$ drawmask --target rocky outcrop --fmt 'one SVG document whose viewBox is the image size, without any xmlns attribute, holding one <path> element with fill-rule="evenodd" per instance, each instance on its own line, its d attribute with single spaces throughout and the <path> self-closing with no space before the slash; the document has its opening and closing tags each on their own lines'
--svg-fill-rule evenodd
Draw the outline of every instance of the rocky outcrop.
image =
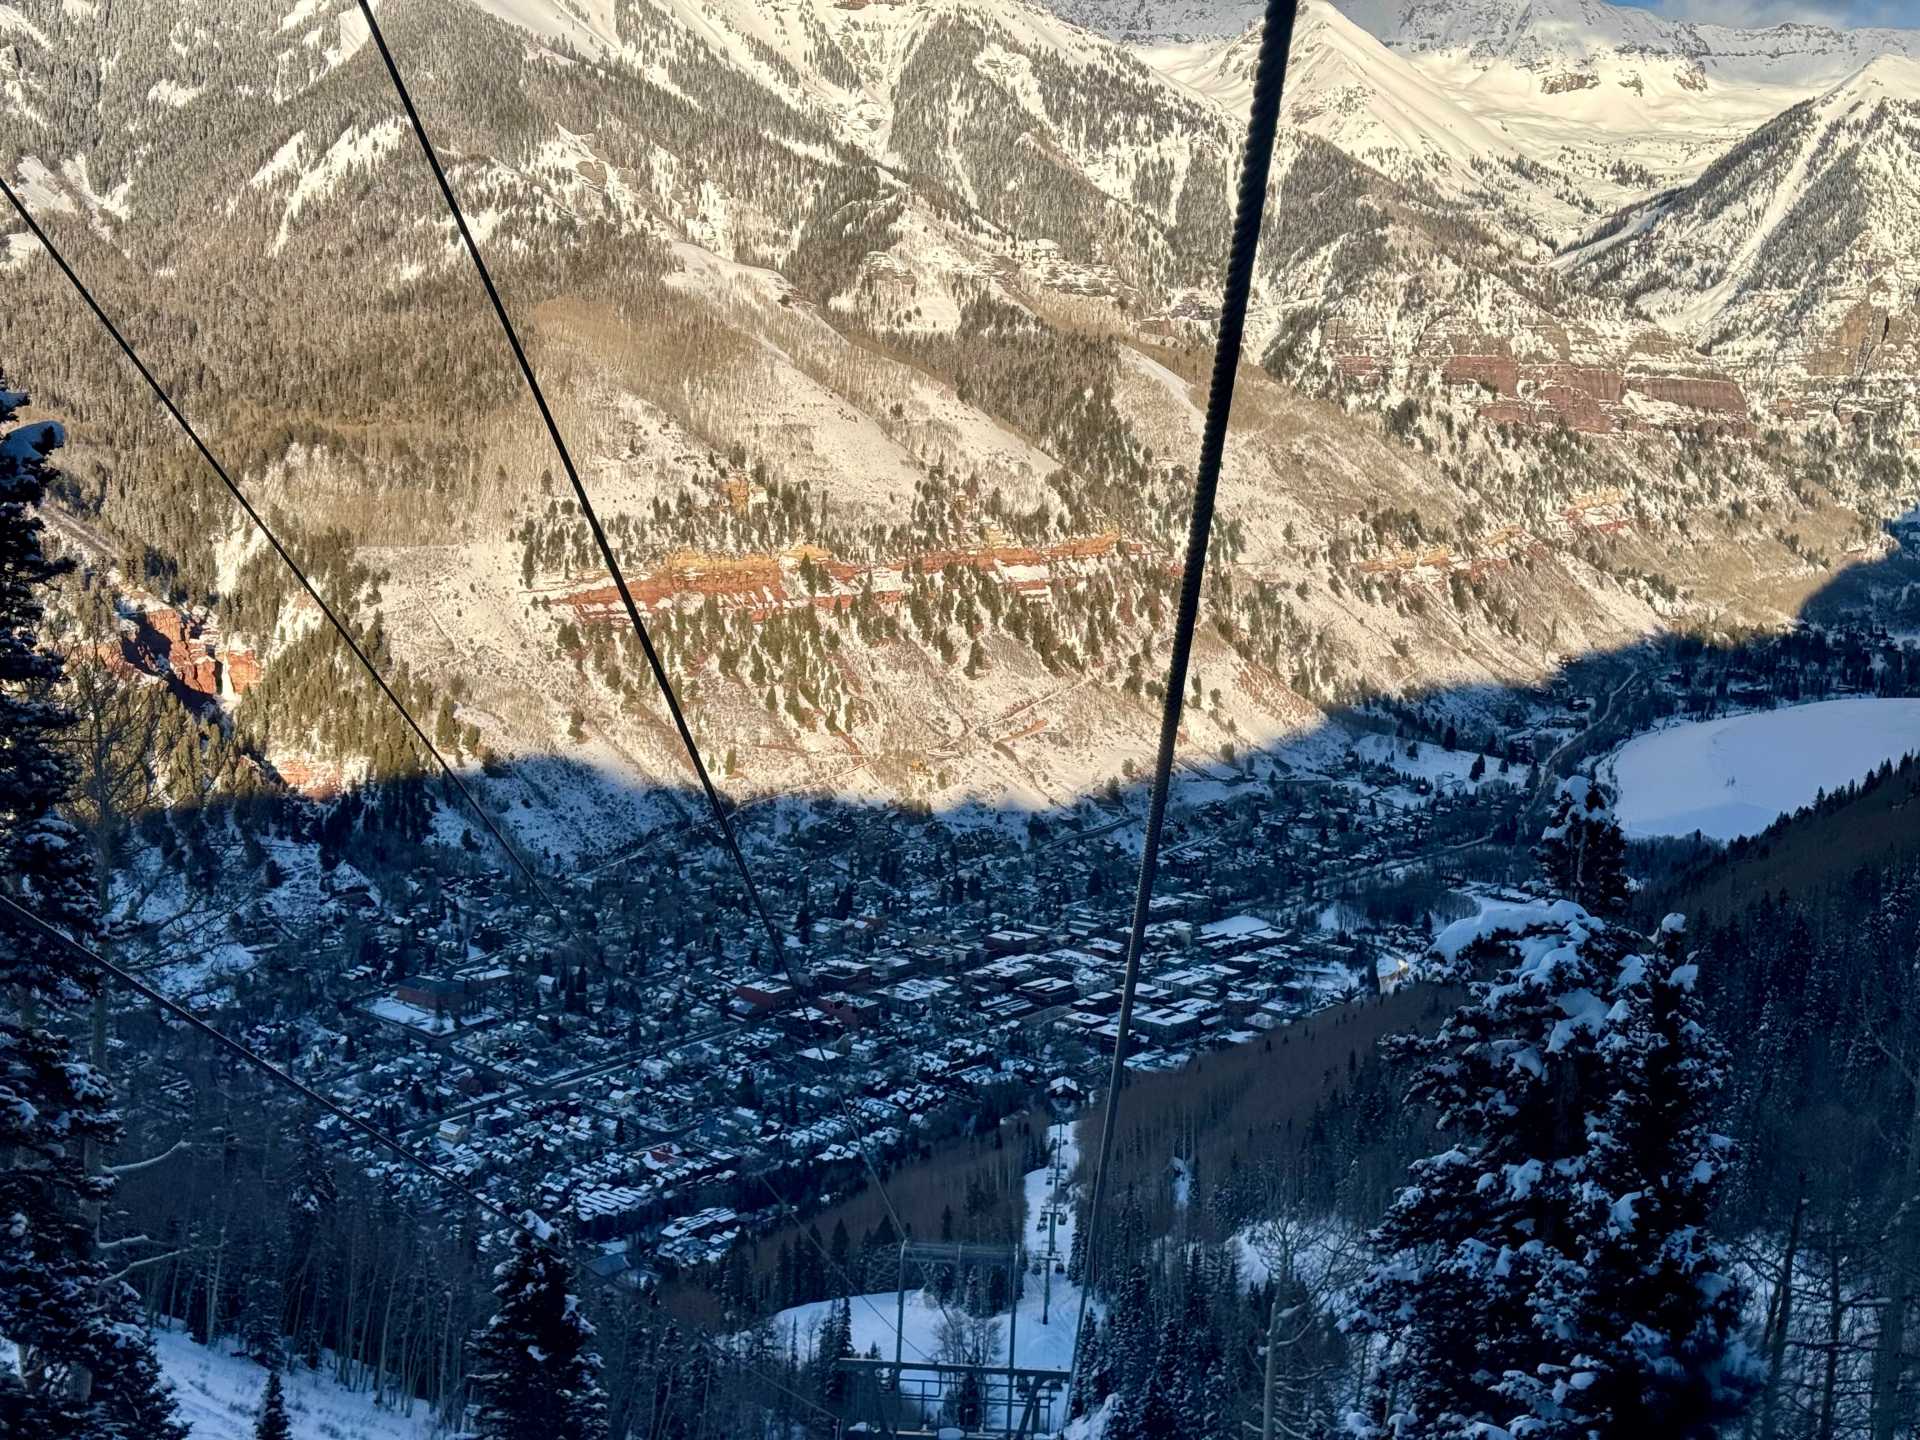
<svg viewBox="0 0 1920 1440">
<path fill-rule="evenodd" d="M 215 701 L 224 694 L 242 695 L 260 680 L 265 668 L 255 651 L 224 647 L 218 629 L 170 606 L 156 605 L 136 613 L 130 633 L 124 636 L 120 655 L 128 667 L 157 678 L 168 678 L 186 694 Z"/>
<path fill-rule="evenodd" d="M 248 649 L 232 649 L 223 652 L 222 659 L 228 686 L 235 695 L 243 695 L 262 679 L 264 666 L 255 652 Z"/>
<path fill-rule="evenodd" d="M 1630 400 L 1636 395 L 1679 408 L 1667 420 L 1676 425 L 1747 426 L 1749 402 L 1737 380 L 1677 363 L 1667 370 L 1658 356 L 1612 362 L 1568 358 L 1579 349 L 1563 331 L 1526 337 L 1544 357 L 1532 358 L 1503 336 L 1452 336 L 1450 351 L 1431 346 L 1411 360 L 1416 370 L 1435 365 L 1442 381 L 1489 423 L 1538 427 L 1562 424 L 1579 433 L 1603 435 L 1660 423 Z M 1341 375 L 1362 383 L 1383 381 L 1389 365 L 1378 354 L 1346 353 L 1335 360 Z"/>
<path fill-rule="evenodd" d="M 1719 417 L 1745 421 L 1748 414 L 1747 402 L 1739 385 L 1731 379 L 1721 378 L 1652 375 L 1643 373 L 1629 375 L 1626 380 L 1627 388 L 1652 399 Z"/>
<path fill-rule="evenodd" d="M 185 692 L 208 699 L 217 697 L 219 669 L 213 646 L 189 617 L 174 609 L 162 607 L 145 610 L 137 618 L 131 640 L 135 663 L 152 675 L 169 677 Z"/>
<path fill-rule="evenodd" d="M 345 789 L 346 779 L 342 766 L 334 762 L 294 757 L 287 757 L 275 761 L 272 766 L 273 773 L 290 789 L 309 799 L 327 800 L 338 796 Z"/>
<path fill-rule="evenodd" d="M 874 564 L 849 563 L 816 546 L 800 546 L 781 553 L 725 557 L 682 552 L 628 588 L 642 613 L 675 610 L 714 601 L 722 610 L 745 611 L 758 622 L 783 609 L 842 610 L 865 598 L 883 606 L 900 603 L 907 595 L 913 574 L 936 574 L 957 566 L 977 571 L 1006 590 L 1039 604 L 1049 601 L 1054 584 L 1078 584 L 1121 557 L 1138 554 L 1143 548 L 1111 531 L 1039 547 L 991 543 L 973 548 L 922 552 L 904 560 Z M 625 623 L 624 607 L 614 586 L 576 589 L 557 598 L 583 623 Z"/>
</svg>

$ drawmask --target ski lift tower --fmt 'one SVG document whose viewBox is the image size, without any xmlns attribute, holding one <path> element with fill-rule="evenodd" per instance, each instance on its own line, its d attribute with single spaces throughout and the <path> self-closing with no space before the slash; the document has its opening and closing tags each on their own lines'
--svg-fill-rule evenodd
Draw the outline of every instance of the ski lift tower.
<svg viewBox="0 0 1920 1440">
<path fill-rule="evenodd" d="M 865 1418 L 848 1433 L 925 1440 L 999 1440 L 1003 1437 L 1038 1437 L 1053 1432 L 1053 1412 L 1070 1378 L 1069 1371 L 1017 1365 L 1018 1291 L 1025 1258 L 1021 1246 L 957 1242 L 927 1243 L 908 1240 L 900 1245 L 896 1298 L 895 1353 L 893 1359 L 853 1357 L 841 1361 L 853 1381 L 854 1410 Z M 935 1273 L 946 1266 L 961 1274 L 971 1270 L 998 1271 L 1006 1276 L 1010 1308 L 1005 1362 L 906 1358 L 906 1300 L 910 1291 L 924 1288 Z"/>
</svg>

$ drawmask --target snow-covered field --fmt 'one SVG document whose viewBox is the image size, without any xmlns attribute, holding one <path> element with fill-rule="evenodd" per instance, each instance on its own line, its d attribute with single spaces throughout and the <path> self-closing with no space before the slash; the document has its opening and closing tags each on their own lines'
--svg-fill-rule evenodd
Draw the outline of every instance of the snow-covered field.
<svg viewBox="0 0 1920 1440">
<path fill-rule="evenodd" d="M 180 1412 L 193 1440 L 251 1440 L 267 1372 L 247 1358 L 203 1347 L 179 1331 L 159 1330 L 154 1337 L 163 1371 L 175 1387 Z M 424 1440 L 438 1432 L 428 1408 L 418 1405 L 410 1417 L 376 1406 L 370 1393 L 346 1390 L 327 1375 L 296 1366 L 284 1376 L 293 1440 Z"/>
<path fill-rule="evenodd" d="M 1920 699 L 1850 698 L 1678 725 L 1634 738 L 1607 762 L 1619 793 L 1617 813 L 1628 836 L 1638 838 L 1700 834 L 1723 841 L 1757 833 L 1780 817 L 1812 802 L 1818 793 L 1855 782 L 1886 761 L 1920 750 Z"/>
</svg>

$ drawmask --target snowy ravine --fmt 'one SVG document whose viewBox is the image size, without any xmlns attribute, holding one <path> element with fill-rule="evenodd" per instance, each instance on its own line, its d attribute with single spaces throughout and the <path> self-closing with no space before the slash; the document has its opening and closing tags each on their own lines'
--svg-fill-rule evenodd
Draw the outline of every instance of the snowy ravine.
<svg viewBox="0 0 1920 1440">
<path fill-rule="evenodd" d="M 1813 802 L 1819 794 L 1858 781 L 1882 764 L 1920 751 L 1920 699 L 1847 698 L 1671 726 L 1630 740 L 1607 763 L 1619 795 L 1616 813 L 1630 838 L 1700 834 L 1723 841 L 1756 834 L 1781 817 Z"/>
<path fill-rule="evenodd" d="M 1015 1312 L 1015 1362 L 1021 1367 L 1071 1369 L 1081 1290 L 1062 1274 L 1053 1275 L 1048 1324 L 1041 1319 L 1046 1296 L 1044 1277 L 1028 1274 Z M 884 1291 L 851 1298 L 852 1348 L 862 1355 L 876 1345 L 883 1357 L 891 1360 L 895 1349 L 896 1293 Z M 902 1330 L 905 1360 L 939 1359 L 939 1329 L 944 1310 L 924 1291 L 907 1295 Z M 820 1328 L 837 1299 L 791 1307 L 772 1316 L 773 1333 L 784 1346 L 790 1338 L 797 1354 L 810 1358 Z M 1046 1166 L 1027 1173 L 1024 1182 L 1024 1246 L 1030 1258 L 1045 1252 L 1051 1169 Z M 1069 1188 L 1063 1185 L 1060 1215 L 1056 1228 L 1056 1247 L 1062 1262 L 1071 1253 L 1076 1215 Z M 1051 1126 L 1049 1138 L 1060 1143 L 1060 1175 L 1071 1178 L 1080 1156 L 1072 1124 Z M 998 1361 L 1004 1364 L 1008 1315 L 1003 1311 Z M 1065 1395 L 1055 1399 L 1055 1422 L 1064 1420 Z"/>
<path fill-rule="evenodd" d="M 162 1370 L 175 1389 L 180 1414 L 193 1440 L 252 1440 L 267 1371 L 246 1357 L 199 1345 L 181 1331 L 160 1329 L 154 1335 Z M 428 1406 L 416 1405 L 412 1417 L 376 1405 L 371 1392 L 348 1390 L 336 1383 L 329 1373 L 294 1366 L 283 1375 L 293 1440 L 426 1440 L 440 1431 Z"/>
</svg>

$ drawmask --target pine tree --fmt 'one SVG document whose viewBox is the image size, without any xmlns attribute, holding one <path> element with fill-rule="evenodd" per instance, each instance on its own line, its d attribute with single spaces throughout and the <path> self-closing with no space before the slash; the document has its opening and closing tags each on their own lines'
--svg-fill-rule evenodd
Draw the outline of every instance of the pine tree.
<svg viewBox="0 0 1920 1440">
<path fill-rule="evenodd" d="M 835 1406 L 844 1398 L 846 1390 L 846 1373 L 839 1362 L 854 1355 L 850 1299 L 843 1296 L 837 1304 L 830 1307 L 817 1335 L 814 1358 L 815 1374 L 815 1390 L 824 1405 Z"/>
<path fill-rule="evenodd" d="M 1096 1410 L 1112 1392 L 1112 1371 L 1107 1329 L 1103 1329 L 1098 1314 L 1089 1314 L 1085 1328 L 1077 1337 L 1073 1373 L 1078 1378 L 1069 1396 L 1069 1418 L 1076 1418 Z"/>
<path fill-rule="evenodd" d="M 92 930 L 92 876 L 76 830 L 53 811 L 71 787 L 71 772 L 55 742 L 74 722 L 53 694 L 64 672 L 60 658 L 39 636 L 48 589 L 73 565 L 46 557 L 40 540 L 43 524 L 36 512 L 52 476 L 45 457 L 65 441 L 61 426 L 47 421 L 0 434 L 0 826 L 10 892 L 48 920 L 84 938 Z M 90 994 L 91 983 L 58 954 L 43 954 L 47 947 L 8 928 L 4 980 L 16 995 L 30 995 L 50 1006 L 69 1004 Z M 12 420 L 27 396 L 6 390 L 0 376 L 0 425 Z"/>
<path fill-rule="evenodd" d="M 495 1269 L 498 1310 L 474 1341 L 471 1386 L 478 1408 L 476 1434 L 484 1440 L 599 1440 L 605 1434 L 607 1402 L 598 1377 L 600 1361 L 592 1346 L 593 1330 L 568 1287 L 568 1267 L 550 1228 L 529 1213 L 513 1235 L 511 1255 Z"/>
<path fill-rule="evenodd" d="M 1224 1360 L 1216 1359 L 1207 1368 L 1197 1390 L 1198 1415 L 1196 1427 L 1189 1433 L 1200 1440 L 1242 1440 L 1242 1428 L 1237 1418 L 1238 1400 L 1230 1371 Z"/>
<path fill-rule="evenodd" d="M 123 1284 L 114 1284 L 109 1298 L 110 1345 L 96 1371 L 97 1412 L 101 1423 L 88 1434 L 101 1440 L 188 1440 L 188 1426 L 180 1419 L 171 1386 L 164 1376 L 137 1292 Z"/>
<path fill-rule="evenodd" d="M 1562 1432 L 1713 1437 L 1757 1393 L 1758 1365 L 1738 1337 L 1743 1290 L 1727 1281 L 1730 1257 L 1708 1237 L 1716 1188 L 1732 1169 L 1735 1148 L 1708 1123 L 1728 1070 L 1725 1051 L 1703 1027 L 1696 989 L 1698 967 L 1683 950 L 1684 918 L 1673 914 L 1664 919 L 1648 956 L 1630 956 L 1622 967 L 1602 1054 L 1601 1102 L 1588 1122 L 1582 1252 L 1542 1320 L 1582 1337 L 1582 1351 L 1569 1372 L 1530 1376 L 1518 1387 L 1536 1413 L 1559 1414 Z"/>
<path fill-rule="evenodd" d="M 282 1330 L 285 1309 L 281 1261 L 271 1245 L 261 1247 L 244 1282 L 244 1299 L 237 1327 L 243 1353 L 257 1363 L 271 1368 L 278 1364 L 283 1343 Z"/>
<path fill-rule="evenodd" d="M 1144 1384 L 1154 1365 L 1154 1297 L 1146 1275 L 1146 1266 L 1136 1260 L 1129 1269 L 1106 1333 L 1106 1348 L 1110 1381 L 1116 1390 L 1135 1390 Z"/>
<path fill-rule="evenodd" d="M 303 1131 L 299 1155 L 290 1178 L 286 1221 L 287 1249 L 285 1278 L 281 1286 L 282 1302 L 290 1317 L 290 1331 L 298 1354 L 311 1368 L 318 1365 L 321 1351 L 320 1320 L 329 1270 L 322 1255 L 338 1194 L 331 1163 L 315 1133 Z"/>
<path fill-rule="evenodd" d="M 1410 1179 L 1371 1238 L 1376 1257 L 1349 1328 L 1391 1342 L 1385 1383 L 1398 1411 L 1370 1417 L 1405 1440 L 1486 1435 L 1489 1427 L 1538 1439 L 1640 1434 L 1707 1440 L 1745 1404 L 1753 1378 L 1735 1327 L 1742 1293 L 1704 1227 L 1715 1186 L 1733 1157 L 1731 1143 L 1711 1132 L 1707 1118 L 1723 1069 L 1720 1049 L 1699 1023 L 1692 964 L 1679 962 L 1677 917 L 1667 921 L 1657 944 L 1564 901 L 1501 910 L 1451 927 L 1436 944 L 1440 968 L 1470 986 L 1470 997 L 1433 1037 L 1398 1036 L 1394 1050 L 1417 1063 L 1406 1101 L 1431 1108 L 1452 1146 L 1410 1166 Z M 1505 966 L 1493 979 L 1471 979 L 1472 962 L 1492 956 Z"/>
<path fill-rule="evenodd" d="M 291 1429 L 281 1373 L 277 1366 L 269 1370 L 255 1427 L 255 1440 L 291 1440 Z"/>
<path fill-rule="evenodd" d="M 1551 895 L 1572 900 L 1596 915 L 1618 916 L 1625 908 L 1629 889 L 1624 867 L 1625 839 L 1612 808 L 1614 795 L 1605 785 L 1578 774 L 1563 781 L 1557 793 L 1553 811 L 1535 852 Z"/>
<path fill-rule="evenodd" d="M 18 1367 L 0 1369 L 0 1433 L 93 1440 L 139 1433 L 168 1440 L 183 1434 L 128 1289 L 97 1260 L 88 1209 L 112 1194 L 111 1179 L 87 1172 L 86 1147 L 110 1148 L 121 1130 L 105 1075 L 79 1059 L 54 1023 L 81 1010 L 96 982 L 64 949 L 0 916 L 0 995 L 11 1010 L 0 1015 L 0 1217 L 0 1332 L 17 1346 Z M 55 742 L 72 718 L 58 701 L 61 661 L 39 636 L 47 587 L 69 567 L 44 555 L 37 509 L 51 480 L 45 457 L 65 439 L 60 425 L 45 421 L 0 434 L 0 884 L 10 896 L 78 937 L 92 934 L 90 852 L 55 807 L 69 791 L 70 774 Z M 0 385 L 0 425 L 12 420 L 27 398 Z"/>
<path fill-rule="evenodd" d="M 1196 1409 L 1189 1374 L 1183 1321 L 1171 1313 L 1161 1323 L 1150 1369 L 1142 1381 L 1122 1393 L 1108 1431 L 1109 1440 L 1174 1440 L 1197 1433 L 1194 1424 Z"/>
</svg>

